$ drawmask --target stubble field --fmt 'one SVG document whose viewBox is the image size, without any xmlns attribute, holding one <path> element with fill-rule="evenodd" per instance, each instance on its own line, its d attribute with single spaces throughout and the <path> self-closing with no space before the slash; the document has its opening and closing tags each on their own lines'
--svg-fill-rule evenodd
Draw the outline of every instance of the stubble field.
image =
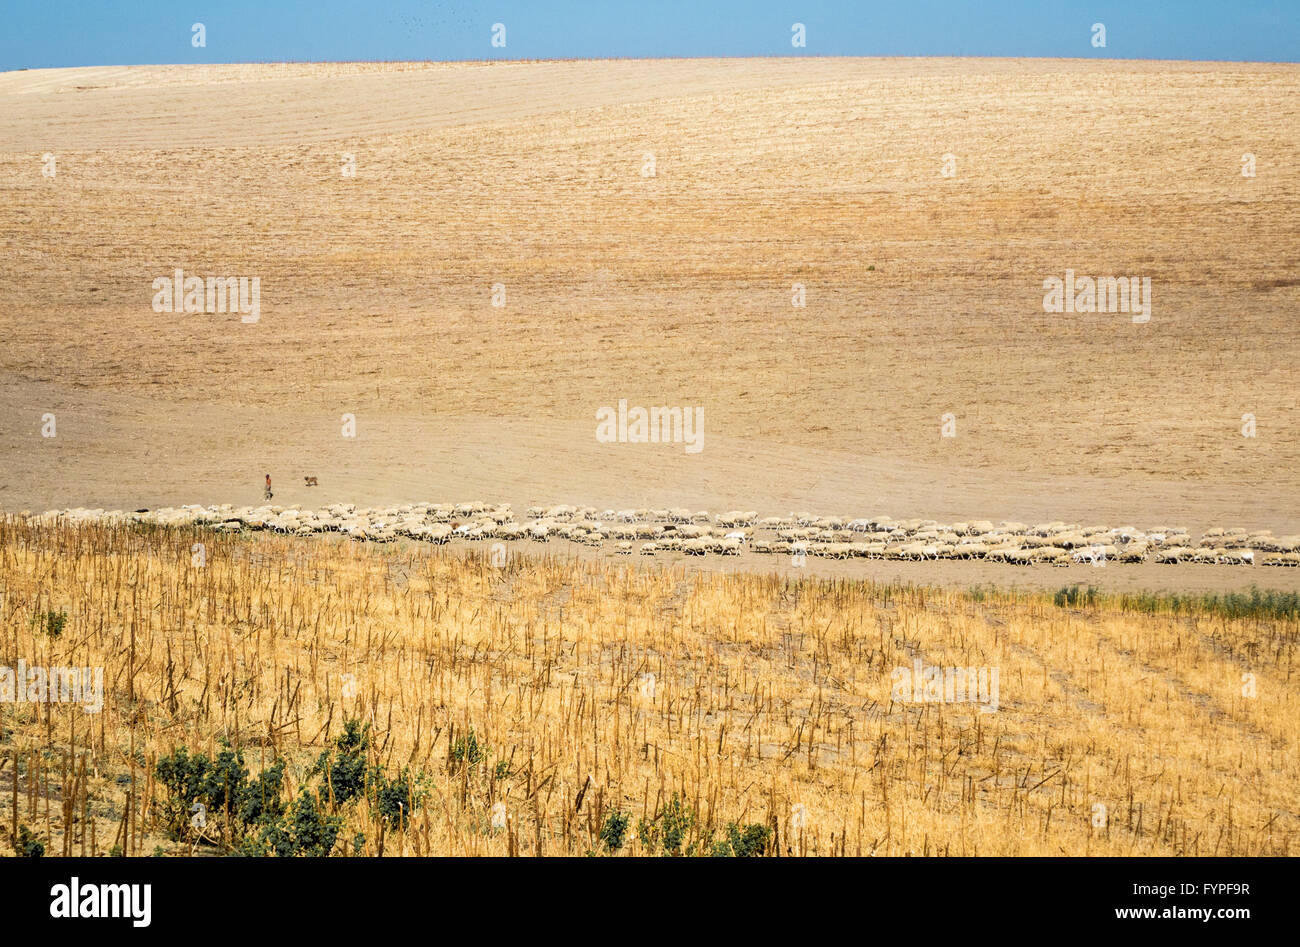
<svg viewBox="0 0 1300 947">
<path fill-rule="evenodd" d="M 106 700 L 94 715 L 74 703 L 27 703 L 6 711 L 5 825 L 43 837 L 51 853 L 254 852 L 469 855 L 691 854 L 872 855 L 1289 855 L 1297 834 L 1296 609 L 1232 616 L 1222 608 L 1116 601 L 1059 605 L 1043 594 L 964 593 L 768 575 L 721 576 L 521 556 L 496 569 L 485 556 L 275 536 L 215 536 L 205 531 L 43 527 L 12 520 L 0 523 L 6 645 L 35 665 L 103 668 Z M 932 685 L 899 677 L 920 666 L 984 670 L 980 684 Z M 363 721 L 364 743 L 345 728 Z M 261 774 L 282 766 L 270 789 Z M 53 633 L 48 614 L 67 615 Z"/>
</svg>

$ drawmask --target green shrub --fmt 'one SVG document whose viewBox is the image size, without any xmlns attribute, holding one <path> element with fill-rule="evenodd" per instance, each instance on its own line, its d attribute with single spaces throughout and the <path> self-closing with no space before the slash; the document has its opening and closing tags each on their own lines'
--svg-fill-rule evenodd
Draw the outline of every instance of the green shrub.
<svg viewBox="0 0 1300 947">
<path fill-rule="evenodd" d="M 470 728 L 468 733 L 455 738 L 449 753 L 449 761 L 453 764 L 467 764 L 473 766 L 486 759 L 488 752 L 487 744 L 479 742 L 474 728 Z"/>
<path fill-rule="evenodd" d="M 598 837 L 600 842 L 604 844 L 609 851 L 616 851 L 621 849 L 625 842 L 627 830 L 630 822 L 630 817 L 618 809 L 612 809 L 606 816 Z"/>
<path fill-rule="evenodd" d="M 211 762 L 204 754 L 190 755 L 184 746 L 157 761 L 156 772 L 158 782 L 167 792 L 162 807 L 164 823 L 172 839 L 181 839 L 189 835 L 191 814 L 196 803 L 204 807 L 208 821 L 218 838 L 230 843 L 236 842 L 248 833 L 280 818 L 285 810 L 282 798 L 285 764 L 281 759 L 251 779 L 241 751 L 226 746 Z"/>
<path fill-rule="evenodd" d="M 658 817 L 654 820 L 641 819 L 638 825 L 638 834 L 650 853 L 672 857 L 695 854 L 694 842 L 683 850 L 683 845 L 696 822 L 696 814 L 675 792 Z"/>
<path fill-rule="evenodd" d="M 363 727 L 359 720 L 347 720 L 344 726 L 344 732 L 335 740 L 335 750 L 322 753 L 310 775 L 322 773 L 332 795 L 333 804 L 338 807 L 364 795 L 368 768 L 367 753 L 369 742 L 369 723 Z"/>
<path fill-rule="evenodd" d="M 286 761 L 277 760 L 255 777 L 251 776 L 240 751 L 225 747 L 212 760 L 181 747 L 159 760 L 156 767 L 157 783 L 166 791 L 160 807 L 164 823 L 173 839 L 191 838 L 191 813 L 196 803 L 205 807 L 208 828 L 225 850 L 245 856 L 326 856 L 333 851 L 346 818 L 338 810 L 369 794 L 374 814 L 392 828 L 399 829 L 428 794 L 423 775 L 413 775 L 406 767 L 392 780 L 378 767 L 368 768 L 369 726 L 349 719 L 331 749 L 323 752 L 306 778 L 322 777 L 319 787 L 302 786 L 296 799 L 286 801 Z M 358 852 L 366 842 L 360 833 L 351 842 Z"/>
<path fill-rule="evenodd" d="M 757 823 L 751 823 L 742 827 L 733 821 L 724 828 L 722 838 L 714 841 L 711 847 L 711 855 L 715 857 L 759 857 L 764 855 L 772 836 L 771 827 Z"/>
<path fill-rule="evenodd" d="M 343 822 L 342 818 L 325 816 L 318 808 L 312 796 L 304 790 L 294 805 L 289 819 L 292 829 L 294 848 L 293 854 L 317 857 L 328 855 L 332 849 Z"/>
<path fill-rule="evenodd" d="M 170 836 L 175 839 L 182 838 L 187 832 L 191 806 L 196 802 L 201 802 L 206 806 L 206 790 L 209 761 L 201 754 L 190 757 L 185 747 L 178 747 L 171 755 L 160 758 L 156 766 L 156 777 L 160 785 L 168 792 L 162 804 L 163 820 Z"/>
<path fill-rule="evenodd" d="M 1063 587 L 1054 594 L 1054 603 L 1059 607 L 1070 607 L 1091 606 L 1095 604 L 1097 600 L 1096 590 L 1090 586 L 1082 587 L 1077 585 Z"/>
<path fill-rule="evenodd" d="M 222 813 L 228 811 L 238 811 L 249 776 L 248 770 L 244 763 L 242 753 L 225 746 L 207 767 L 202 784 L 202 796 L 200 800 L 205 803 L 209 812 Z"/>
<path fill-rule="evenodd" d="M 45 845 L 38 840 L 26 825 L 20 825 L 18 836 L 14 843 L 14 851 L 18 857 L 39 858 L 45 856 Z"/>
<path fill-rule="evenodd" d="M 61 636 L 67 621 L 67 611 L 57 611 L 50 610 L 33 616 L 30 623 L 39 631 L 55 638 Z"/>
<path fill-rule="evenodd" d="M 331 853 L 343 824 L 342 816 L 330 816 L 323 812 L 310 792 L 304 788 L 282 819 L 264 821 L 256 835 L 250 835 L 241 842 L 237 853 L 245 856 L 308 857 L 325 857 Z"/>
<path fill-rule="evenodd" d="M 406 767 L 396 779 L 388 780 L 382 772 L 376 771 L 374 775 L 374 782 L 376 789 L 374 802 L 376 811 L 387 823 L 389 828 L 397 829 L 409 822 L 413 810 L 418 808 L 427 794 L 427 790 L 420 786 L 418 778 L 414 781 Z"/>
<path fill-rule="evenodd" d="M 250 826 L 264 823 L 269 820 L 279 819 L 284 814 L 284 803 L 282 799 L 285 765 L 284 760 L 277 760 L 272 766 L 265 770 L 254 780 L 246 782 L 239 803 L 238 814 L 241 821 Z"/>
</svg>

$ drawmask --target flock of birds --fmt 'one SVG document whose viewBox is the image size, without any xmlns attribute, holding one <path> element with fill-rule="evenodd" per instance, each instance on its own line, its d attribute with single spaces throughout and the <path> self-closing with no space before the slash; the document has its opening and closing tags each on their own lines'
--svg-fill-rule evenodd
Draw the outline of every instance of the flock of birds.
<svg viewBox="0 0 1300 947">
<path fill-rule="evenodd" d="M 1300 535 L 1277 537 L 1268 531 L 1213 527 L 1194 540 L 1185 528 L 1159 526 L 1146 529 L 1069 524 L 974 521 L 943 524 L 933 520 L 896 520 L 886 516 L 853 519 L 804 513 L 760 518 L 755 511 L 707 512 L 676 508 L 608 510 L 567 505 L 529 508 L 519 519 L 508 504 L 475 502 L 455 504 L 417 503 L 367 509 L 339 503 L 315 510 L 267 505 L 255 507 L 189 506 L 130 512 L 80 508 L 22 515 L 37 523 L 120 525 L 139 523 L 167 527 L 203 527 L 221 531 L 266 530 L 302 536 L 334 532 L 362 541 L 389 542 L 403 538 L 441 545 L 455 541 L 568 541 L 595 547 L 609 546 L 615 554 L 739 555 L 743 551 L 803 558 L 915 560 L 955 559 L 1064 566 L 1079 563 L 1204 563 L 1300 567 Z"/>
</svg>

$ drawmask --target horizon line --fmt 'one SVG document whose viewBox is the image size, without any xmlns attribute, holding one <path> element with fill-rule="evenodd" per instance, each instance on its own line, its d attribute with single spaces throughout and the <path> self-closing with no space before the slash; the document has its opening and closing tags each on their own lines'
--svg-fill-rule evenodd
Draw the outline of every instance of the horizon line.
<svg viewBox="0 0 1300 947">
<path fill-rule="evenodd" d="M 22 66 L 0 69 L 0 75 L 24 71 L 50 71 L 99 68 L 201 67 L 255 65 L 493 65 L 567 63 L 735 61 L 766 60 L 983 60 L 1086 63 L 1153 63 L 1227 65 L 1300 65 L 1300 60 L 1180 59 L 1157 57 L 1058 57 L 1036 56 L 918 54 L 914 55 L 833 55 L 818 54 L 796 55 L 754 54 L 733 56 L 713 55 L 551 57 L 527 58 L 419 59 L 258 59 L 209 62 L 90 63 L 58 66 Z"/>
</svg>

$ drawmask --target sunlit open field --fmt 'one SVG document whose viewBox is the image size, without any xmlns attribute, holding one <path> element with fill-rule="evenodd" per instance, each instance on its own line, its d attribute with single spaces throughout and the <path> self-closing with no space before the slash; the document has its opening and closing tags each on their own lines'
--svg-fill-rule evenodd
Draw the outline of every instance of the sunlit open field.
<svg viewBox="0 0 1300 947">
<path fill-rule="evenodd" d="M 1300 66 L 1285 64 L 1043 60 L 780 59 L 114 67 L 0 73 L 0 814 L 10 849 L 55 854 L 502 855 L 1286 855 L 1294 849 L 1300 811 L 1295 659 L 1300 518 Z M 1150 313 L 1045 311 L 1045 281 L 1072 275 L 1150 280 Z M 699 446 L 601 439 L 598 417 L 622 403 L 692 411 Z M 259 281 L 258 313 L 167 311 L 157 281 L 185 276 Z M 27 700 L 18 667 L 99 669 L 94 701 Z M 411 506 L 473 499 L 513 505 L 519 519 L 404 522 Z M 531 506 L 575 505 L 541 547 Z M 1080 552 L 1110 542 L 1134 563 L 1092 569 Z M 716 535 L 665 529 L 677 507 L 701 513 Z M 663 508 L 619 535 L 600 529 L 626 508 Z M 926 691 L 933 670 L 960 671 L 952 693 Z M 753 510 L 738 540 L 717 513 Z M 815 543 L 812 566 L 791 567 L 802 542 Z"/>
<path fill-rule="evenodd" d="M 1231 617 L 1223 610 L 1145 601 L 1055 604 L 1050 596 L 948 593 L 841 581 L 695 573 L 523 556 L 494 569 L 484 556 L 336 541 L 169 530 L 42 527 L 0 522 L 4 655 L 25 655 L 30 665 L 103 667 L 104 705 L 93 716 L 74 704 L 18 704 L 4 709 L 3 813 L 58 852 L 186 853 L 271 845 L 370 854 L 739 854 L 748 846 L 788 854 L 1290 854 L 1297 834 L 1296 610 Z M 241 815 L 241 801 L 221 806 L 230 764 L 193 792 L 207 804 L 202 832 L 158 766 L 180 746 L 214 759 L 228 743 L 255 779 L 277 759 L 286 763 L 276 794 L 257 797 L 263 808 L 292 804 L 289 830 Z M 897 676 L 920 665 L 987 672 L 969 701 L 935 702 Z M 352 718 L 369 722 L 367 743 L 329 757 L 332 770 L 312 771 Z M 67 615 L 52 634 L 47 614 Z"/>
<path fill-rule="evenodd" d="M 458 64 L 143 67 L 19 72 L 0 76 L 0 298 L 7 342 L 0 353 L 0 502 L 7 510 L 255 501 L 270 470 L 284 502 L 388 503 L 485 495 L 515 502 L 657 505 L 928 517 L 1091 520 L 1300 530 L 1300 416 L 1294 396 L 1300 290 L 1300 72 L 1294 65 L 993 60 L 776 59 Z M 705 446 L 598 444 L 594 412 L 624 397 L 632 404 L 702 407 Z M 261 320 L 153 311 L 154 278 L 186 274 L 261 278 Z M 1044 313 L 1043 280 L 1076 273 L 1151 278 L 1152 315 Z M 45 412 L 58 417 L 58 437 L 40 437 Z M 357 437 L 339 437 L 343 414 L 356 416 Z M 1256 177 L 1241 176 L 1243 153 L 1256 155 Z M 955 437 L 940 437 L 943 414 L 955 415 Z M 1256 417 L 1257 437 L 1242 437 L 1243 414 Z M 45 153 L 55 155 L 57 177 L 41 176 Z M 792 306 L 794 283 L 804 284 L 806 307 Z M 302 475 L 319 476 L 318 493 L 302 490 Z"/>
</svg>

